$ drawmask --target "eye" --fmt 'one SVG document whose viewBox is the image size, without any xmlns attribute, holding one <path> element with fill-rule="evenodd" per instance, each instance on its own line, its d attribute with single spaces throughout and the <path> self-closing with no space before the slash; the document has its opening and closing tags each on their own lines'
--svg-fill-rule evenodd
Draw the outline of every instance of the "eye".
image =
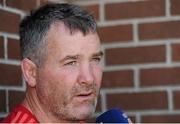
<svg viewBox="0 0 180 124">
<path fill-rule="evenodd" d="M 68 62 L 64 64 L 65 66 L 70 65 L 76 65 L 78 63 L 75 61 L 72 61 Z"/>
<path fill-rule="evenodd" d="M 96 63 L 100 63 L 101 59 L 101 57 L 94 57 L 96 58 L 92 58 L 92 61 Z"/>
</svg>

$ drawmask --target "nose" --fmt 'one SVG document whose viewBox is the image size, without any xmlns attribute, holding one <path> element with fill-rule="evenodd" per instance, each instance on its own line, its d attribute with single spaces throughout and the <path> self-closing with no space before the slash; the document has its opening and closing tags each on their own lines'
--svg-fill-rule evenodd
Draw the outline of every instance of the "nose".
<svg viewBox="0 0 180 124">
<path fill-rule="evenodd" d="M 90 65 L 82 65 L 79 70 L 78 82 L 81 84 L 86 84 L 87 85 L 88 84 L 92 84 L 94 82 L 93 69 L 94 68 L 90 67 Z"/>
</svg>

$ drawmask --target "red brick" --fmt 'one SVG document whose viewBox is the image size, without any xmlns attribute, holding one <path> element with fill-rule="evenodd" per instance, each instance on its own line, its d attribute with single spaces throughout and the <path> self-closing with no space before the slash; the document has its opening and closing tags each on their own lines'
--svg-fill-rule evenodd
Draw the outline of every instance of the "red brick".
<svg viewBox="0 0 180 124">
<path fill-rule="evenodd" d="M 140 34 L 139 36 L 140 40 L 158 39 L 171 38 L 179 38 L 180 36 L 180 21 L 171 21 L 167 22 L 162 22 L 148 23 L 140 24 L 139 27 L 139 34 Z"/>
<path fill-rule="evenodd" d="M 0 27 L 0 31 L 2 31 L 12 33 L 18 33 L 20 20 L 20 15 L 15 14 L 2 10 L 0 10 L 0 21 L 1 19 Z"/>
<path fill-rule="evenodd" d="M 136 18 L 152 17 L 155 16 L 164 16 L 165 14 L 165 1 L 163 0 L 148 0 L 144 1 L 128 2 L 120 3 L 116 3 L 106 4 L 105 9 L 106 19 L 109 20 L 123 19 Z"/>
<path fill-rule="evenodd" d="M 27 11 L 29 11 L 36 8 L 37 6 L 37 0 L 6 0 L 6 5 L 14 8 L 21 9 Z"/>
<path fill-rule="evenodd" d="M 142 47 L 137 47 L 125 48 L 121 48 L 107 49 L 106 52 L 106 64 L 109 65 L 127 64 L 138 64 L 147 63 L 164 62 L 165 60 L 165 46 L 146 46 Z"/>
<path fill-rule="evenodd" d="M 10 39 L 8 39 L 8 58 L 13 59 L 21 59 L 20 52 L 20 45 L 18 40 Z"/>
<path fill-rule="evenodd" d="M 83 6 L 84 8 L 92 14 L 97 21 L 98 21 L 100 17 L 98 16 L 100 15 L 99 12 L 99 5 L 89 5 L 87 6 Z"/>
<path fill-rule="evenodd" d="M 0 91 L 0 112 L 6 112 L 6 100 L 5 91 L 1 90 Z"/>
<path fill-rule="evenodd" d="M 107 106 L 108 108 L 117 107 L 122 108 L 124 110 L 140 110 L 159 109 L 167 109 L 168 105 L 167 100 L 167 96 L 166 92 L 144 92 L 140 93 L 125 93 L 119 94 L 121 93 L 113 94 L 107 94 Z"/>
<path fill-rule="evenodd" d="M 20 66 L 10 65 L 4 64 L 0 64 L 0 85 L 13 86 L 21 85 L 22 84 L 21 71 Z"/>
<path fill-rule="evenodd" d="M 110 26 L 104 27 L 100 27 L 99 30 L 100 37 L 102 42 L 125 42 L 129 41 L 133 39 L 132 30 L 132 25 L 118 25 L 114 26 Z"/>
<path fill-rule="evenodd" d="M 127 70 L 123 71 L 118 71 L 104 72 L 103 76 L 102 85 L 103 88 L 109 88 L 124 87 L 132 87 L 133 85 L 133 71 L 131 70 Z"/>
<path fill-rule="evenodd" d="M 170 7 L 171 13 L 172 15 L 176 15 L 180 14 L 180 1 L 178 0 L 171 0 L 171 9 Z"/>
<path fill-rule="evenodd" d="M 17 105 L 21 103 L 25 97 L 25 92 L 21 91 L 10 91 L 9 94 L 9 104 L 10 110 L 11 112 L 13 108 Z"/>
<path fill-rule="evenodd" d="M 180 44 L 173 44 L 172 47 L 172 60 L 175 61 L 180 61 Z"/>
<path fill-rule="evenodd" d="M 180 75 L 179 77 L 180 68 L 157 68 L 153 69 L 142 69 L 140 72 L 140 78 L 141 86 L 151 86 L 166 85 L 175 85 L 180 84 Z"/>
<path fill-rule="evenodd" d="M 180 117 L 179 119 L 180 115 L 176 114 L 172 114 L 174 115 L 154 115 L 142 116 L 142 121 L 140 122 L 145 123 L 176 123 L 180 122 Z"/>
<path fill-rule="evenodd" d="M 0 37 L 0 58 L 3 58 L 4 56 L 4 42 L 2 37 Z"/>
<path fill-rule="evenodd" d="M 180 109 L 180 91 L 175 91 L 173 96 L 174 102 L 174 109 Z"/>
</svg>

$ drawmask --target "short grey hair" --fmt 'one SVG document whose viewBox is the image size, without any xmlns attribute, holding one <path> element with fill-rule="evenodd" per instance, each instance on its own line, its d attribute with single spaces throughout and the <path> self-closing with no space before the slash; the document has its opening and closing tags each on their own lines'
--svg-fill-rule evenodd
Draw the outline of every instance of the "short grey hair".
<svg viewBox="0 0 180 124">
<path fill-rule="evenodd" d="M 97 25 L 92 15 L 85 10 L 80 7 L 76 5 L 64 3 L 62 4 L 55 3 L 53 4 L 47 4 L 34 11 L 33 11 L 21 21 L 20 26 L 20 32 L 19 30 L 20 36 L 20 42 L 22 58 L 28 58 L 32 60 L 36 65 L 41 66 L 43 63 L 47 50 L 47 40 L 46 42 L 47 33 L 50 29 L 50 26 L 55 22 L 59 21 L 63 22 L 65 26 L 69 28 L 71 32 L 76 31 L 74 30 L 79 30 L 85 35 L 90 31 L 96 32 L 97 28 Z"/>
</svg>

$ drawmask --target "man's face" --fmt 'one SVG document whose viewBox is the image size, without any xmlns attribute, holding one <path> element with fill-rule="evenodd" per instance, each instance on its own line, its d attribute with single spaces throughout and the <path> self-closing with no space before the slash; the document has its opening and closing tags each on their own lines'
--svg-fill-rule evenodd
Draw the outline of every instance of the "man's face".
<svg viewBox="0 0 180 124">
<path fill-rule="evenodd" d="M 69 30 L 61 23 L 57 24 L 54 24 L 50 29 L 48 33 L 48 49 L 45 63 L 42 67 L 38 68 L 37 72 L 38 74 L 37 79 L 37 83 L 36 88 L 38 97 L 42 106 L 52 114 L 60 119 L 64 121 L 75 121 L 87 119 L 90 115 L 94 112 L 101 84 L 102 72 L 102 68 L 100 62 L 102 57 L 102 53 L 100 49 L 100 41 L 97 33 L 93 33 L 91 32 L 84 36 L 81 31 L 76 31 L 71 34 Z"/>
</svg>

